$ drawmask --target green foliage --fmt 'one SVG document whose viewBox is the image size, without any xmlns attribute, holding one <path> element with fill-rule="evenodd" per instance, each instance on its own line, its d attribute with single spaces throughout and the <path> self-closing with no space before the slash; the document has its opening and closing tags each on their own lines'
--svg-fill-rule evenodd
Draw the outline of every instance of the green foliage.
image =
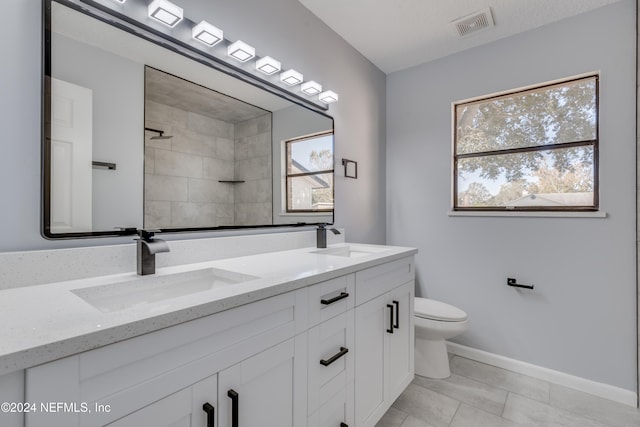
<svg viewBox="0 0 640 427">
<path fill-rule="evenodd" d="M 333 169 L 333 153 L 331 149 L 323 149 L 318 151 L 312 150 L 310 154 L 310 164 L 313 166 L 314 170 L 328 170 Z"/>
<path fill-rule="evenodd" d="M 467 190 L 459 193 L 458 198 L 458 206 L 481 206 L 485 205 L 491 197 L 491 195 L 487 188 L 483 184 L 476 182 L 474 182 L 469 185 Z"/>
<path fill-rule="evenodd" d="M 481 205 L 500 206 L 504 206 L 508 205 L 508 202 L 515 200 L 529 193 L 527 183 L 525 180 L 516 180 L 502 184 L 497 195 L 484 200 Z"/>
<path fill-rule="evenodd" d="M 533 174 L 533 180 L 529 181 L 522 179 L 512 181 L 502 184 L 497 194 L 493 197 L 488 190 L 482 183 L 472 182 L 465 191 L 460 192 L 458 198 L 458 205 L 470 207 L 487 206 L 508 206 L 510 202 L 530 194 L 561 193 L 575 193 L 590 192 L 594 191 L 593 180 L 593 169 L 589 164 L 581 163 L 572 165 L 563 171 L 550 166 L 545 162 L 540 162 Z"/>
<path fill-rule="evenodd" d="M 456 110 L 456 154 L 462 154 L 540 146 L 570 142 L 592 140 L 596 138 L 596 125 L 595 78 L 591 78 L 574 82 L 479 102 L 457 105 Z M 459 163 L 458 169 L 465 172 L 474 172 L 479 171 L 482 178 L 495 179 L 503 173 L 509 181 L 522 179 L 526 170 L 534 170 L 544 156 L 539 150 L 514 155 L 474 157 Z M 575 152 L 560 150 L 553 152 L 554 159 L 553 166 L 563 172 L 576 162 Z"/>
<path fill-rule="evenodd" d="M 590 145 L 566 148 L 553 146 L 546 150 L 512 152 L 513 149 L 522 149 L 574 142 L 591 141 L 597 139 L 596 78 L 590 77 L 585 79 L 464 104 L 456 105 L 456 154 L 468 154 L 494 152 L 490 155 L 458 158 L 457 167 L 459 177 L 478 176 L 482 182 L 493 181 L 504 182 L 496 195 L 492 196 L 486 186 L 478 182 L 472 182 L 465 191 L 458 193 L 459 206 L 501 206 L 528 194 L 579 192 L 593 192 L 594 148 Z"/>
</svg>

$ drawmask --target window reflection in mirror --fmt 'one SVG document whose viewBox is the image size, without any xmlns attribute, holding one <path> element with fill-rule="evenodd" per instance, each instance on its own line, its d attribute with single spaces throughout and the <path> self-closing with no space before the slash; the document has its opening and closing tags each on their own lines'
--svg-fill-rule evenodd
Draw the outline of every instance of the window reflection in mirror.
<svg viewBox="0 0 640 427">
<path fill-rule="evenodd" d="M 285 141 L 286 159 L 286 212 L 328 212 L 333 210 L 334 198 L 333 184 L 334 172 L 333 139 L 333 132 L 326 132 Z"/>
</svg>

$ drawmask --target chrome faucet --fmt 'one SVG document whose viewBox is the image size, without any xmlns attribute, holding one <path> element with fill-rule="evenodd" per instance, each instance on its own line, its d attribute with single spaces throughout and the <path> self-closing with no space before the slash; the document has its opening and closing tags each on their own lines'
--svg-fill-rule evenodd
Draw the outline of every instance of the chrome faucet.
<svg viewBox="0 0 640 427">
<path fill-rule="evenodd" d="M 327 248 L 327 227 L 326 229 L 327 224 L 319 224 L 316 230 L 317 244 L 317 248 Z M 338 235 L 341 234 L 340 231 L 332 227 L 328 229 L 333 232 L 334 235 Z"/>
<path fill-rule="evenodd" d="M 137 259 L 137 275 L 144 275 L 155 274 L 155 254 L 158 253 L 171 251 L 166 241 L 154 238 L 155 231 L 143 229 L 138 231 L 140 237 L 136 239 Z"/>
</svg>

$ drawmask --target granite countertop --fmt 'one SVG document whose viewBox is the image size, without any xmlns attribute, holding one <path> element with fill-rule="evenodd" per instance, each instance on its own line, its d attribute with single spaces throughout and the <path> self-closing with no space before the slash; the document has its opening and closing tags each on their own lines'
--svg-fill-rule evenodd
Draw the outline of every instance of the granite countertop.
<svg viewBox="0 0 640 427">
<path fill-rule="evenodd" d="M 134 337 L 327 280 L 417 253 L 415 248 L 356 244 L 351 247 L 363 249 L 357 258 L 317 253 L 315 247 L 275 252 L 162 268 L 152 276 L 139 276 L 134 273 L 121 274 L 0 290 L 0 375 L 23 369 Z M 179 276 L 186 280 L 206 275 L 210 272 L 228 276 L 231 281 L 245 280 L 238 283 L 226 284 L 202 290 L 195 285 L 187 294 L 180 296 L 157 295 L 137 301 L 135 297 L 112 295 L 101 298 L 100 290 L 118 289 L 123 292 L 170 282 Z M 98 295 L 98 303 L 92 304 L 86 301 L 86 295 Z M 337 250 L 348 249 L 349 243 L 328 246 Z M 184 285 L 179 282 L 174 290 Z"/>
</svg>

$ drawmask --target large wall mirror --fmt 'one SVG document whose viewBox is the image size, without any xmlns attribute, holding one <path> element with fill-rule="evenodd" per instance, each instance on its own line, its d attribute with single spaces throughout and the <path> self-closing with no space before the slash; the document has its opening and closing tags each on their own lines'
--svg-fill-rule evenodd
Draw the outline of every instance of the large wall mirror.
<svg viewBox="0 0 640 427">
<path fill-rule="evenodd" d="M 171 232 L 333 223 L 333 119 L 319 108 L 300 102 L 286 93 L 235 74 L 151 39 L 119 21 L 105 19 L 93 0 L 43 0 L 45 49 L 43 112 L 43 235 L 48 238 L 73 238 L 131 234 L 142 228 Z"/>
</svg>

